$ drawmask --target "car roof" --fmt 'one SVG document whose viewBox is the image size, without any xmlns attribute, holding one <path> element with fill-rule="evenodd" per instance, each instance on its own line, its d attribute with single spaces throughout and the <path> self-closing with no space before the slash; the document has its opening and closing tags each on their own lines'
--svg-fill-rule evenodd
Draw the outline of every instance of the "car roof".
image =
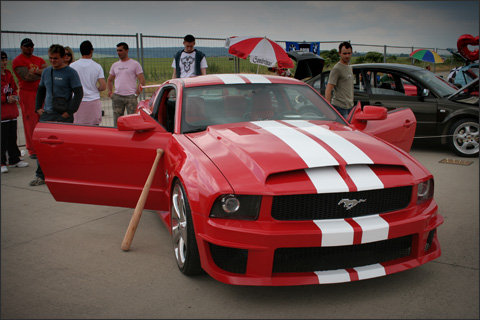
<svg viewBox="0 0 480 320">
<path fill-rule="evenodd" d="M 296 79 L 292 78 L 272 75 L 256 74 L 250 74 L 242 73 L 240 74 L 214 74 L 191 77 L 190 78 L 174 79 L 170 80 L 170 82 L 182 82 L 185 88 L 186 87 L 207 86 L 212 85 L 235 84 L 247 84 L 251 83 L 256 84 L 266 84 L 270 83 L 291 84 L 304 85 L 304 83 Z"/>
<path fill-rule="evenodd" d="M 417 66 L 405 64 L 389 63 L 366 63 L 362 64 L 355 64 L 351 65 L 352 67 L 371 68 L 384 68 L 392 70 L 405 71 L 412 71 L 425 70 L 422 68 Z"/>
</svg>

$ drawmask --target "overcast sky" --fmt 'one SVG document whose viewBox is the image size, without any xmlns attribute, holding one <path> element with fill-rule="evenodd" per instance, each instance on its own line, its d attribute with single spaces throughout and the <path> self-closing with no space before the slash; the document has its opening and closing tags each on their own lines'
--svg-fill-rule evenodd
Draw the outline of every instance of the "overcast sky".
<svg viewBox="0 0 480 320">
<path fill-rule="evenodd" d="M 53 32 L 127 34 L 143 33 L 144 35 L 181 36 L 190 33 L 198 37 L 224 38 L 235 35 L 257 35 L 266 36 L 274 40 L 295 41 L 326 41 L 349 40 L 353 43 L 407 46 L 418 46 L 438 48 L 455 48 L 458 37 L 463 34 L 479 35 L 479 1 L 278 1 L 19 1 L 5 1 L 1 0 L 1 29 L 12 31 L 36 31 Z"/>
</svg>

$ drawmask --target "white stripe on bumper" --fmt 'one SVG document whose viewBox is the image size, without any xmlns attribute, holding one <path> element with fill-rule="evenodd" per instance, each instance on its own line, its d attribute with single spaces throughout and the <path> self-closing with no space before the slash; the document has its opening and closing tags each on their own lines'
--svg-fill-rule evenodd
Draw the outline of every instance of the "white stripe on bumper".
<svg viewBox="0 0 480 320">
<path fill-rule="evenodd" d="M 389 230 L 389 226 L 388 222 L 381 217 L 377 214 L 377 215 L 358 217 L 353 218 L 354 221 L 359 224 L 362 229 L 362 236 L 361 243 L 366 243 L 385 240 L 388 239 Z"/>
<path fill-rule="evenodd" d="M 345 282 L 349 282 L 350 280 L 350 276 L 348 272 L 344 269 L 337 269 L 339 270 L 318 271 L 315 272 L 318 278 L 320 284 L 336 283 Z"/>
<path fill-rule="evenodd" d="M 373 265 L 369 265 L 360 267 L 356 267 L 353 269 L 357 272 L 359 280 L 362 280 L 376 277 L 385 276 L 386 274 L 385 267 L 380 264 L 371 264 Z"/>
<path fill-rule="evenodd" d="M 343 219 L 328 219 L 326 220 L 313 220 L 314 223 L 320 228 L 321 232 L 321 246 L 324 247 L 334 246 L 351 245 L 353 244 L 354 234 L 354 230 L 352 226 L 347 222 Z"/>
</svg>

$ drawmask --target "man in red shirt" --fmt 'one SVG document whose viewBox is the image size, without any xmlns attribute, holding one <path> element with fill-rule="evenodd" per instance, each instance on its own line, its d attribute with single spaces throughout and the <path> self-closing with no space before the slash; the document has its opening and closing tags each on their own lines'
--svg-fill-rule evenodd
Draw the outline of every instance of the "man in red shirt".
<svg viewBox="0 0 480 320">
<path fill-rule="evenodd" d="M 35 100 L 39 82 L 42 72 L 47 66 L 45 60 L 37 56 L 33 55 L 34 47 L 33 40 L 26 38 L 22 40 L 20 47 L 22 52 L 12 61 L 12 68 L 18 80 L 20 89 L 19 93 L 26 143 L 26 147 L 32 159 L 36 159 L 36 153 L 33 147 L 32 138 L 34 129 L 39 120 L 39 116 L 35 111 Z"/>
</svg>

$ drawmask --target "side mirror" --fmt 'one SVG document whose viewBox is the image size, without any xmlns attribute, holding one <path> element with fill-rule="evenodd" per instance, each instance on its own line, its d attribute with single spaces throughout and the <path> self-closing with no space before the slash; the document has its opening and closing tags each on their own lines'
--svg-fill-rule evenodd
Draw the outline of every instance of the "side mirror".
<svg viewBox="0 0 480 320">
<path fill-rule="evenodd" d="M 117 121 L 117 127 L 119 131 L 134 131 L 141 132 L 153 130 L 156 126 L 154 122 L 146 121 L 142 114 L 132 114 L 119 117 Z"/>
<path fill-rule="evenodd" d="M 383 120 L 387 118 L 387 109 L 384 107 L 367 105 L 363 107 L 363 111 L 361 108 L 356 108 L 352 117 L 352 122 L 356 121 L 354 120 L 360 121 L 379 120 Z"/>
</svg>

